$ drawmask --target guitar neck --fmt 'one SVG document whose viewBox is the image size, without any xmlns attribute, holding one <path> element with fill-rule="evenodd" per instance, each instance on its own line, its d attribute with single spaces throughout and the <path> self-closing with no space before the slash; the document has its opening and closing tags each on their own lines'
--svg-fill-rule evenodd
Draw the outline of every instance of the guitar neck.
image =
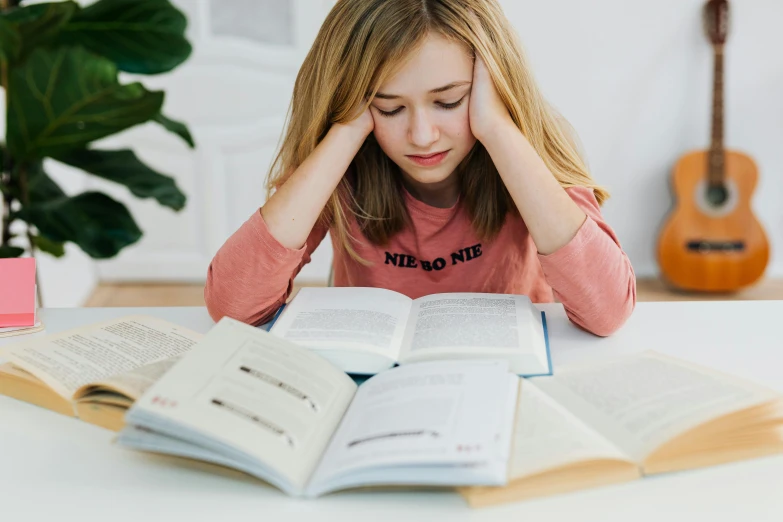
<svg viewBox="0 0 783 522">
<path fill-rule="evenodd" d="M 724 56 L 723 45 L 714 45 L 714 54 L 713 89 L 711 141 L 709 156 L 709 166 L 708 171 L 709 183 L 714 186 L 723 184 L 724 177 L 723 116 L 724 101 L 723 96 Z"/>
</svg>

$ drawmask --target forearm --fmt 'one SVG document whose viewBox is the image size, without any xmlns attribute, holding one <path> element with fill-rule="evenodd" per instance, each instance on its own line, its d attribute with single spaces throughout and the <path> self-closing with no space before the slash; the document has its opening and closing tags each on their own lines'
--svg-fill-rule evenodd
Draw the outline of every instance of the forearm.
<svg viewBox="0 0 783 522">
<path fill-rule="evenodd" d="M 365 134 L 343 125 L 333 125 L 325 137 L 312 153 L 291 175 L 263 206 L 260 211 L 272 236 L 287 248 L 298 249 L 302 247 L 329 199 L 366 138 Z"/>
<path fill-rule="evenodd" d="M 614 332 L 624 323 L 633 311 L 636 301 L 636 281 L 634 271 L 627 256 L 622 250 L 613 231 L 602 219 L 587 189 L 570 189 L 572 197 L 583 203 L 589 217 L 573 239 L 565 246 L 552 254 L 538 256 L 546 279 L 552 288 L 556 299 L 562 303 L 568 316 L 573 322 L 596 335 L 605 336 Z"/>
<path fill-rule="evenodd" d="M 546 255 L 555 251 L 568 243 L 576 234 L 585 219 L 586 215 L 568 195 L 527 140 L 510 121 L 508 125 L 498 127 L 492 134 L 481 140 L 491 157 L 499 173 L 530 233 L 539 253 Z"/>
<path fill-rule="evenodd" d="M 204 293 L 206 308 L 215 322 L 225 315 L 250 324 L 256 324 L 269 318 L 285 300 L 291 291 L 293 280 L 304 265 L 310 261 L 310 255 L 321 242 L 327 232 L 326 225 L 317 224 L 307 239 L 305 246 L 300 249 L 288 249 L 273 238 L 261 215 L 256 212 L 220 247 L 209 265 Z"/>
</svg>

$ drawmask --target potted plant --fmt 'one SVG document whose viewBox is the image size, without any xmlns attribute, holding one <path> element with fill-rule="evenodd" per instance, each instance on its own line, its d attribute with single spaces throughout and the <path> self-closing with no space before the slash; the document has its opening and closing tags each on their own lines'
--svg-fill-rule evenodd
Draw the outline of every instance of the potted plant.
<svg viewBox="0 0 783 522">
<path fill-rule="evenodd" d="M 96 190 L 68 196 L 45 171 L 44 160 L 48 158 L 80 169 L 86 173 L 126 186 L 136 198 L 154 198 L 160 204 L 179 212 L 187 200 L 172 178 L 142 163 L 131 149 L 107 150 L 91 147 L 92 142 L 146 122 L 155 122 L 195 147 L 187 125 L 166 117 L 162 112 L 165 92 L 148 90 L 140 82 L 120 83 L 119 72 L 149 75 L 169 72 L 189 58 L 192 48 L 184 35 L 187 18 L 167 0 L 100 0 L 84 8 L 72 1 L 20 5 L 20 0 L 0 0 L 0 77 L 6 100 L 6 137 L 0 145 L 0 187 L 2 218 L 0 233 L 0 257 L 16 257 L 43 251 L 58 257 L 64 255 L 64 243 L 73 242 L 95 260 L 116 256 L 123 248 L 138 241 L 143 234 L 125 205 Z"/>
</svg>

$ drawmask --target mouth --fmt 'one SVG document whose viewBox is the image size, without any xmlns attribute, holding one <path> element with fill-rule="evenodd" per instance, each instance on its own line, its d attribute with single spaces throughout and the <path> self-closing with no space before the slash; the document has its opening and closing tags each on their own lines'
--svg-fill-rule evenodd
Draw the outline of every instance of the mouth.
<svg viewBox="0 0 783 522">
<path fill-rule="evenodd" d="M 445 158 L 449 151 L 450 150 L 445 150 L 447 151 L 436 152 L 424 155 L 407 155 L 412 161 L 420 165 L 426 166 L 430 166 L 435 165 L 439 163 Z"/>
</svg>

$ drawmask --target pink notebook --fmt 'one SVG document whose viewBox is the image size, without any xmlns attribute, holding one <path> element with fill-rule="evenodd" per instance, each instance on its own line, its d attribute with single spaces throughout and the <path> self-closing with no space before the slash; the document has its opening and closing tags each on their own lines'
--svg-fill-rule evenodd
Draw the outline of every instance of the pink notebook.
<svg viewBox="0 0 783 522">
<path fill-rule="evenodd" d="M 35 284 L 35 273 L 36 267 L 34 258 L 5 258 L 0 260 L 0 327 L 33 326 L 35 322 L 36 295 Z"/>
</svg>

